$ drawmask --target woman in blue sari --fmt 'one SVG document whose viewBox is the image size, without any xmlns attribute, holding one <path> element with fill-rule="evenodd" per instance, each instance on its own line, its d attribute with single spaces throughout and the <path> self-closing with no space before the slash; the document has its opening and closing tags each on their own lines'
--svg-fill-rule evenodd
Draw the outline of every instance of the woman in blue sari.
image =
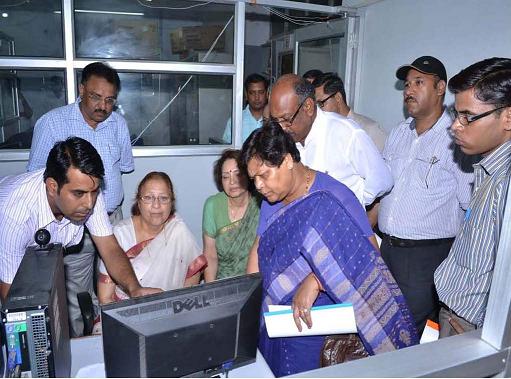
<svg viewBox="0 0 511 379">
<path fill-rule="evenodd" d="M 261 207 L 258 236 L 250 254 L 247 272 L 261 271 L 263 283 L 263 313 L 272 304 L 291 305 L 297 327 L 301 332 L 301 323 L 311 327 L 310 308 L 314 306 L 348 302 L 353 303 L 359 336 L 368 354 L 372 355 L 416 344 L 418 339 L 413 320 L 400 290 L 384 263 L 374 243 L 374 237 L 364 210 L 354 195 L 347 187 L 325 174 L 313 170 L 300 163 L 299 153 L 292 139 L 277 123 L 270 122 L 252 133 L 243 145 L 242 160 L 256 188 L 265 198 Z M 282 376 L 318 368 L 320 361 L 320 352 L 324 342 L 324 336 L 269 338 L 262 317 L 259 348 L 275 375 Z"/>
</svg>

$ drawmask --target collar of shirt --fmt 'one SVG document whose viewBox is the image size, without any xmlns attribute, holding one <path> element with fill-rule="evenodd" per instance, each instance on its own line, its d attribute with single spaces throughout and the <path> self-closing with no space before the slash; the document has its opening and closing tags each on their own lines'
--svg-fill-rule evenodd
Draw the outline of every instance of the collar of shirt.
<svg viewBox="0 0 511 379">
<path fill-rule="evenodd" d="M 86 125 L 91 128 L 89 124 L 86 121 L 80 109 L 79 104 L 82 98 L 78 97 L 74 104 L 71 111 L 70 118 L 73 119 L 81 121 Z M 114 112 L 112 112 L 110 116 L 104 121 L 98 124 L 95 130 L 99 130 L 107 126 L 110 122 L 115 122 L 114 117 Z"/>
<path fill-rule="evenodd" d="M 45 228 L 50 224 L 55 222 L 60 225 L 65 225 L 71 222 L 71 221 L 64 217 L 59 221 L 55 216 L 52 211 L 48 201 L 46 190 L 46 186 L 43 182 L 43 185 L 39 187 L 38 216 L 38 228 Z"/>
<path fill-rule="evenodd" d="M 324 125 L 324 121 L 322 120 L 326 117 L 325 116 L 324 112 L 317 106 L 316 107 L 316 116 L 309 132 L 305 139 L 304 143 L 303 148 L 305 148 L 310 144 L 316 140 L 321 134 L 321 130 L 320 130 Z M 300 147 L 302 147 L 303 146 L 299 143 L 295 144 Z"/>
<path fill-rule="evenodd" d="M 485 171 L 487 175 L 492 175 L 498 170 L 502 167 L 508 167 L 511 163 L 511 141 L 507 141 L 483 159 L 478 163 L 474 164 L 474 170 L 479 166 Z"/>
<path fill-rule="evenodd" d="M 438 120 L 428 129 L 420 135 L 418 135 L 415 129 L 415 125 L 416 123 L 415 118 L 409 117 L 406 122 L 410 130 L 414 132 L 418 136 L 424 135 L 429 132 L 434 133 L 444 133 L 446 128 L 447 130 L 452 124 L 452 120 L 446 108 L 444 108 L 442 114 Z"/>
<path fill-rule="evenodd" d="M 262 122 L 263 118 L 262 116 L 258 119 L 255 118 L 250 110 L 248 103 L 244 109 L 248 116 L 252 118 L 254 122 Z"/>
</svg>

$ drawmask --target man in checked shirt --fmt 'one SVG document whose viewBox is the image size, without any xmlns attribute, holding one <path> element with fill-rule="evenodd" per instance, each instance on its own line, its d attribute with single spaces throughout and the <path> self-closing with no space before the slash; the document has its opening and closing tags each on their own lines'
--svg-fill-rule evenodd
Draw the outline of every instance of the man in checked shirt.
<svg viewBox="0 0 511 379">
<path fill-rule="evenodd" d="M 79 90 L 80 97 L 72 104 L 54 109 L 41 117 L 35 125 L 27 171 L 32 171 L 44 168 L 48 154 L 55 143 L 72 136 L 80 137 L 90 142 L 100 154 L 105 168 L 105 175 L 103 192 L 108 213 L 112 224 L 122 219 L 121 205 L 124 195 L 121 174 L 135 170 L 128 128 L 125 119 L 114 110 L 120 88 L 120 80 L 116 70 L 101 62 L 88 64 L 83 70 Z M 86 228 L 82 242 L 74 248 L 68 249 L 68 255 L 64 258 L 71 335 L 80 336 L 83 332 L 83 324 L 77 298 L 78 293 L 88 291 L 97 305 L 93 289 L 94 262 L 96 251 L 88 230 Z"/>
</svg>

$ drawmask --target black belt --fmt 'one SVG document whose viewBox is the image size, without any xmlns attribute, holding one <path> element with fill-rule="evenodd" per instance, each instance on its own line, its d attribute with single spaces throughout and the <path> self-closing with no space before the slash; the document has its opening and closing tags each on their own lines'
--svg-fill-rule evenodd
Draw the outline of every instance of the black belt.
<svg viewBox="0 0 511 379">
<path fill-rule="evenodd" d="M 454 237 L 450 238 L 432 239 L 425 239 L 417 240 L 403 239 L 395 237 L 382 233 L 382 239 L 388 242 L 390 246 L 395 247 L 411 247 L 430 246 L 446 244 L 454 242 Z"/>
</svg>

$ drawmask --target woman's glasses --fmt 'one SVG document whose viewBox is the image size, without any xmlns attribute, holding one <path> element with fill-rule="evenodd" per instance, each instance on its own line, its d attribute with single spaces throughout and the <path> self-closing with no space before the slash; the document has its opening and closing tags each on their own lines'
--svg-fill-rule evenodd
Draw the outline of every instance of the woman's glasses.
<svg viewBox="0 0 511 379">
<path fill-rule="evenodd" d="M 140 200 L 145 204 L 152 204 L 156 202 L 157 201 L 161 204 L 169 204 L 171 200 L 171 197 L 167 195 L 161 195 L 157 196 L 151 195 L 145 195 L 140 197 Z"/>
</svg>

